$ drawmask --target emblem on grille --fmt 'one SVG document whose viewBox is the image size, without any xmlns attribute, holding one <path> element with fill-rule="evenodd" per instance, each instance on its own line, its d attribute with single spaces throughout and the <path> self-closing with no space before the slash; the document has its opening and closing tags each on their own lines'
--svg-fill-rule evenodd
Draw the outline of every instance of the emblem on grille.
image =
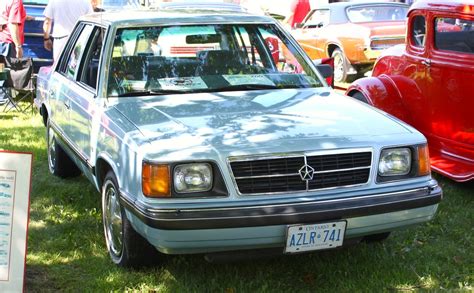
<svg viewBox="0 0 474 293">
<path fill-rule="evenodd" d="M 305 181 L 309 181 L 313 179 L 315 169 L 310 166 L 306 164 L 299 169 L 299 174 L 302 180 Z"/>
</svg>

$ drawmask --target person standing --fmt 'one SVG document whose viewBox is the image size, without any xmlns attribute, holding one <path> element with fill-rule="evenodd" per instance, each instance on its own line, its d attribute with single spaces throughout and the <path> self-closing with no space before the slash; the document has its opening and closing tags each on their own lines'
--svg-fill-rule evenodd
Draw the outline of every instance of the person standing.
<svg viewBox="0 0 474 293">
<path fill-rule="evenodd" d="M 48 50 L 53 50 L 53 59 L 56 61 L 59 57 L 68 37 L 80 16 L 93 12 L 93 9 L 90 0 L 49 0 L 49 1 L 44 11 L 45 20 L 43 25 L 44 39 L 44 47 Z"/>
<path fill-rule="evenodd" d="M 24 41 L 24 26 L 26 18 L 26 12 L 22 0 L 2 0 L 0 3 L 0 7 L 2 23 L 2 28 L 0 31 L 0 58 L 10 57 L 23 58 L 23 50 L 22 46 Z M 0 60 L 3 64 L 5 60 Z"/>
<path fill-rule="evenodd" d="M 5 57 L 10 57 L 23 58 L 23 50 L 22 46 L 24 41 L 24 26 L 26 18 L 26 12 L 22 0 L 1 0 L 0 5 L 0 63 L 5 63 Z M 0 95 L 0 105 L 6 104 L 7 100 L 2 92 Z"/>
<path fill-rule="evenodd" d="M 290 14 L 287 16 L 283 22 L 287 24 L 291 27 L 289 28 L 294 28 L 296 24 L 301 23 L 305 18 L 311 8 L 309 0 L 293 0 L 291 4 L 290 10 Z"/>
</svg>

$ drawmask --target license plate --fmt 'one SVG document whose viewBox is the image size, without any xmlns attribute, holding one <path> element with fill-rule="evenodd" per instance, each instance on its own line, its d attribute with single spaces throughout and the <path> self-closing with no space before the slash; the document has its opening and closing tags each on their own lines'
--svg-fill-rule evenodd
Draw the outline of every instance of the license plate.
<svg viewBox="0 0 474 293">
<path fill-rule="evenodd" d="M 285 249 L 285 253 L 293 253 L 324 249 L 333 248 L 340 246 L 342 246 L 346 227 L 346 221 L 337 221 L 339 222 L 322 223 L 318 224 L 300 225 L 289 226 L 287 232 L 287 237 Z"/>
</svg>

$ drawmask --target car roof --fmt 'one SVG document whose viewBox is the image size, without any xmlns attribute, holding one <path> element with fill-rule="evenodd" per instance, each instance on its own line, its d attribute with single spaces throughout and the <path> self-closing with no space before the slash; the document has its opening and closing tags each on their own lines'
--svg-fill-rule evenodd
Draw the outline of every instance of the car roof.
<svg viewBox="0 0 474 293">
<path fill-rule="evenodd" d="M 437 10 L 451 12 L 458 12 L 470 14 L 474 14 L 474 0 L 421 0 L 414 3 L 411 8 L 410 11 L 421 9 L 433 10 Z"/>
<path fill-rule="evenodd" d="M 246 10 L 245 8 L 237 4 L 213 1 L 203 2 L 178 1 L 174 2 L 162 2 L 152 5 L 152 7 L 164 10 L 165 9 L 202 9 L 219 10 L 223 10 L 241 12 L 245 12 Z"/>
<path fill-rule="evenodd" d="M 345 12 L 347 8 L 352 7 L 362 6 L 369 5 L 385 5 L 402 6 L 407 8 L 410 6 L 404 3 L 387 1 L 383 1 L 361 0 L 362 1 L 341 2 L 337 2 L 328 4 L 321 6 L 317 6 L 314 10 L 329 9 L 331 14 L 330 17 L 330 23 L 333 24 L 345 23 L 349 21 Z"/>
<path fill-rule="evenodd" d="M 408 7 L 409 5 L 404 3 L 388 1 L 383 1 L 377 0 L 379 1 L 365 0 L 361 0 L 359 1 L 339 2 L 332 3 L 325 5 L 327 9 L 328 8 L 346 8 L 351 6 L 368 5 L 381 5 L 379 4 L 388 5 L 399 5 Z M 319 9 L 319 8 L 320 7 L 316 8 Z"/>
<path fill-rule="evenodd" d="M 184 7 L 180 6 L 173 7 L 169 6 L 164 8 L 152 9 L 154 8 L 142 9 L 136 9 L 126 10 L 126 13 L 122 10 L 109 11 L 89 14 L 80 18 L 81 20 L 116 26 L 148 24 L 159 25 L 188 24 L 226 23 L 273 23 L 277 21 L 267 16 L 250 14 L 242 9 L 237 11 L 235 7 L 231 9 L 225 9 L 221 7 L 193 7 L 191 10 L 189 6 Z"/>
</svg>

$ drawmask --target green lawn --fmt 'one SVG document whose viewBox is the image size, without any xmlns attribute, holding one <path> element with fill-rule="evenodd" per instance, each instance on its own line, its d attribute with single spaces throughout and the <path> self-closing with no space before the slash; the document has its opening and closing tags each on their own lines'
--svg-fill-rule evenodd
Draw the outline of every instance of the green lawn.
<svg viewBox="0 0 474 293">
<path fill-rule="evenodd" d="M 161 264 L 136 271 L 117 268 L 110 261 L 105 247 L 102 230 L 99 194 L 84 177 L 64 180 L 51 176 L 48 171 L 46 159 L 45 130 L 38 115 L 31 118 L 25 115 L 0 113 L 0 149 L 34 152 L 34 157 L 26 277 L 26 290 L 31 292 L 54 291 L 90 291 L 203 292 L 366 292 L 456 289 L 463 291 L 474 291 L 474 184 L 461 184 L 436 176 L 444 190 L 445 197 L 434 221 L 402 231 L 396 231 L 382 244 L 362 244 L 332 251 L 222 264 L 209 264 L 200 255 L 167 257 Z"/>
</svg>

